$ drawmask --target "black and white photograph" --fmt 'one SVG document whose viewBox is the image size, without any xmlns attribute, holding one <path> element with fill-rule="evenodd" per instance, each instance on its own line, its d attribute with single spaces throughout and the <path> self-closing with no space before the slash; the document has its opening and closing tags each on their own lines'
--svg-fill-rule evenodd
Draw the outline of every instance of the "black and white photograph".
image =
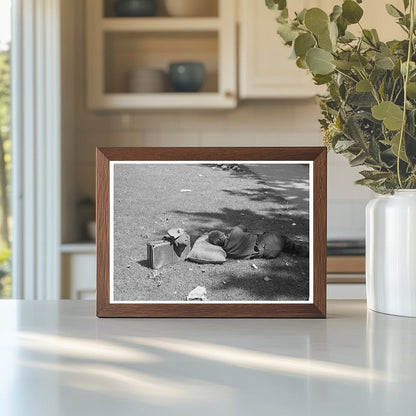
<svg viewBox="0 0 416 416">
<path fill-rule="evenodd" d="M 313 229 L 312 191 L 313 163 L 305 161 L 233 162 L 111 161 L 110 166 L 110 303 L 190 303 L 194 302 L 237 303 L 311 303 L 313 299 L 313 256 L 311 244 Z"/>
</svg>

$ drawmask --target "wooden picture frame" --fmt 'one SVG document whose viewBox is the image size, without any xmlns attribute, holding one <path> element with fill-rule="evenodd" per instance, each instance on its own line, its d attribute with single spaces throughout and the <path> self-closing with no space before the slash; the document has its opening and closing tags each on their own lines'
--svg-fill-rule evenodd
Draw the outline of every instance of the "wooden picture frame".
<svg viewBox="0 0 416 416">
<path fill-rule="evenodd" d="M 96 198 L 97 202 L 97 317 L 173 317 L 248 318 L 326 318 L 326 219 L 327 205 L 326 190 L 327 172 L 326 168 L 327 150 L 323 147 L 242 147 L 238 148 L 97 148 Z M 241 219 L 261 226 L 269 218 L 261 217 L 263 206 L 249 204 L 267 204 L 269 215 L 281 215 L 274 224 L 294 233 L 302 227 L 296 221 L 309 224 L 305 235 L 309 250 L 307 260 L 302 259 L 295 254 L 285 254 L 266 263 L 266 259 L 228 260 L 222 265 L 203 266 L 186 261 L 175 266 L 167 266 L 166 276 L 157 285 L 154 280 L 142 280 L 135 283 L 139 291 L 149 283 L 156 294 L 159 285 L 163 294 L 164 284 L 172 284 L 168 274 L 176 267 L 191 271 L 189 279 L 194 279 L 196 275 L 205 276 L 215 269 L 218 289 L 209 301 L 187 301 L 184 293 L 179 300 L 168 301 L 156 299 L 148 300 L 135 293 L 126 295 L 120 283 L 128 276 L 136 276 L 133 269 L 144 270 L 147 264 L 142 255 L 130 261 L 120 256 L 124 249 L 144 253 L 145 240 L 140 240 L 140 248 L 132 241 L 138 233 L 132 228 L 140 226 L 141 217 L 128 218 L 131 212 L 153 215 L 163 203 L 164 197 L 155 184 L 163 183 L 165 193 L 173 196 L 168 198 L 182 198 L 181 202 L 188 216 L 193 215 L 193 222 L 202 217 L 202 226 L 219 223 L 219 216 L 186 210 L 185 200 L 206 207 L 197 192 L 207 192 L 208 179 L 215 186 L 220 197 L 241 198 L 234 200 L 241 203 L 240 210 L 228 210 L 228 225 Z M 276 172 L 286 172 L 288 176 L 292 170 L 305 168 L 304 192 L 308 192 L 307 197 L 280 197 L 301 188 L 295 177 L 285 182 Z M 308 284 L 308 292 L 299 292 L 298 298 L 278 297 L 279 285 L 284 280 L 284 289 L 296 281 L 303 288 Z M 271 277 L 265 276 L 256 264 L 257 260 L 263 265 L 282 263 L 281 274 L 294 270 L 292 274 L 284 279 L 279 275 L 269 271 Z M 239 281 L 239 268 L 244 269 L 244 285 L 249 285 L 254 294 L 246 297 L 240 293 L 246 293 L 234 283 Z M 251 174 L 257 169 L 273 172 L 269 183 L 267 176 L 244 176 L 247 170 Z M 297 204 L 289 201 L 296 198 L 308 208 L 297 221 Z M 181 176 L 187 177 L 187 183 L 195 184 L 195 189 L 181 189 Z M 169 172 L 173 169 L 179 169 L 195 176 L 191 181 L 188 174 L 177 177 Z M 219 300 L 224 293 L 236 293 L 235 300 Z M 128 227 L 122 232 L 117 229 L 117 223 L 122 220 Z M 226 190 L 220 187 L 221 177 L 230 184 Z M 232 266 L 233 272 L 222 277 L 222 272 Z M 258 216 L 251 218 L 250 213 L 259 206 Z M 301 253 L 301 241 L 292 253 Z M 146 278 L 151 279 L 153 271 L 146 269 Z M 178 226 L 190 226 L 185 218 Z M 121 268 L 119 258 L 123 259 L 123 272 L 117 272 Z M 153 202 L 145 194 L 159 198 Z M 136 210 L 121 214 L 131 206 Z M 270 298 L 264 295 L 268 289 L 271 293 Z M 277 200 L 276 209 L 270 207 Z M 262 288 L 261 297 L 256 291 Z M 256 185 L 247 188 L 247 183 Z M 232 234 L 227 234 L 227 242 Z M 142 169 L 147 169 L 145 176 Z"/>
</svg>

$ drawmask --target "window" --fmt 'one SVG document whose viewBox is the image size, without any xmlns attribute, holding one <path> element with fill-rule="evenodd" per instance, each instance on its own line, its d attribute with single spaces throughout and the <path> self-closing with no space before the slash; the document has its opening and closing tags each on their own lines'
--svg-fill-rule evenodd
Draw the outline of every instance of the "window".
<svg viewBox="0 0 416 416">
<path fill-rule="evenodd" d="M 0 0 L 0 298 L 6 298 L 11 297 L 12 287 L 10 264 L 11 245 L 10 234 L 11 217 L 10 214 L 10 177 L 11 159 L 10 152 L 11 148 L 10 131 L 10 58 L 11 32 L 11 0 Z"/>
</svg>

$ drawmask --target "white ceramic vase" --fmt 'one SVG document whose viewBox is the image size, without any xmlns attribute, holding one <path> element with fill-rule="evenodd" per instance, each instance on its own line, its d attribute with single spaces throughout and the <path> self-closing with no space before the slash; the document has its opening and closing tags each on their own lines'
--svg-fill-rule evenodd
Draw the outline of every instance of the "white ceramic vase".
<svg viewBox="0 0 416 416">
<path fill-rule="evenodd" d="M 366 209 L 366 276 L 367 304 L 369 309 L 379 312 L 396 315 L 416 317 L 416 190 L 397 190 L 393 196 L 381 196 L 369 202 Z"/>
</svg>

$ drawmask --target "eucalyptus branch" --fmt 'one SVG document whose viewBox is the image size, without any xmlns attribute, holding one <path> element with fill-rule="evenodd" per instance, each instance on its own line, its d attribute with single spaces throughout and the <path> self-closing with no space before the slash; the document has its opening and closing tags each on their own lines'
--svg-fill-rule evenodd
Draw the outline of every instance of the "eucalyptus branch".
<svg viewBox="0 0 416 416">
<path fill-rule="evenodd" d="M 356 53 L 359 53 L 360 49 L 361 51 L 362 38 L 359 38 L 357 42 L 357 44 L 356 44 L 354 49 Z"/>
<path fill-rule="evenodd" d="M 400 88 L 395 97 L 393 101 L 395 104 L 399 98 L 400 94 L 403 92 L 403 88 Z"/>
<path fill-rule="evenodd" d="M 371 38 L 370 38 L 365 34 L 364 29 L 360 23 L 359 21 L 358 24 L 361 30 L 361 32 L 363 36 L 369 45 L 373 47 L 375 49 L 373 50 L 378 50 L 377 47 L 378 46 L 374 44 Z"/>
<path fill-rule="evenodd" d="M 407 28 L 403 26 L 399 23 L 398 22 L 399 27 L 404 31 L 405 31 L 406 34 L 409 35 L 409 32 Z"/>
<path fill-rule="evenodd" d="M 342 75 L 351 80 L 355 83 L 359 82 L 354 78 L 343 72 L 337 68 L 335 68 L 335 71 Z"/>
<path fill-rule="evenodd" d="M 350 52 L 348 50 L 343 48 L 341 45 L 337 44 L 337 48 L 344 52 Z"/>
<path fill-rule="evenodd" d="M 397 80 L 394 80 L 392 90 L 390 95 L 389 100 L 394 102 L 396 101 L 393 101 L 394 96 L 394 92 L 397 84 Z"/>
<path fill-rule="evenodd" d="M 360 71 L 360 75 L 364 78 L 363 79 L 367 80 L 370 85 L 371 91 L 373 96 L 378 104 L 380 104 L 380 100 L 381 101 L 377 91 L 374 85 L 369 78 L 363 67 L 361 66 L 362 67 L 362 71 Z"/>
<path fill-rule="evenodd" d="M 406 34 L 405 40 L 392 40 L 385 42 L 378 40 L 378 36 L 370 30 L 364 29 L 361 19 L 364 13 L 359 0 L 345 4 L 335 6 L 333 13 L 329 14 L 317 7 L 304 10 L 302 20 L 289 18 L 286 8 L 279 23 L 284 27 L 278 32 L 287 44 L 294 44 L 287 40 L 297 34 L 295 54 L 304 60 L 305 68 L 316 78 L 317 82 L 326 84 L 328 95 L 321 98 L 321 110 L 324 117 L 320 120 L 325 142 L 332 143 L 334 152 L 347 155 L 354 160 L 354 164 L 363 165 L 370 169 L 363 174 L 365 179 L 362 183 L 381 193 L 392 193 L 395 189 L 416 187 L 416 134 L 409 118 L 416 116 L 416 74 L 412 60 L 416 50 L 416 25 L 415 16 L 416 0 L 404 0 L 404 16 L 397 8 L 388 6 L 387 11 L 397 22 Z M 350 36 L 347 32 L 339 31 L 335 39 L 331 26 L 335 24 L 347 27 L 353 25 L 362 30 L 358 36 Z M 269 7 L 274 10 L 276 4 L 281 6 L 286 5 L 286 0 L 266 0 Z M 379 171 L 387 171 L 392 174 L 387 177 L 380 177 Z M 362 157 L 357 158 L 357 149 L 361 149 Z M 329 40 L 334 47 L 328 47 Z"/>
<path fill-rule="evenodd" d="M 407 117 L 406 113 L 407 109 L 407 86 L 409 79 L 409 73 L 413 47 L 414 30 L 415 26 L 414 17 L 414 0 L 410 0 L 409 4 L 410 8 L 410 25 L 408 46 L 408 50 L 406 64 L 406 69 L 404 77 L 404 86 L 403 88 L 404 94 L 403 111 L 402 124 L 400 132 L 400 136 L 397 155 L 397 171 L 398 181 L 401 188 L 403 188 L 403 186 L 400 169 L 400 158 L 402 150 L 405 133 Z"/>
</svg>

